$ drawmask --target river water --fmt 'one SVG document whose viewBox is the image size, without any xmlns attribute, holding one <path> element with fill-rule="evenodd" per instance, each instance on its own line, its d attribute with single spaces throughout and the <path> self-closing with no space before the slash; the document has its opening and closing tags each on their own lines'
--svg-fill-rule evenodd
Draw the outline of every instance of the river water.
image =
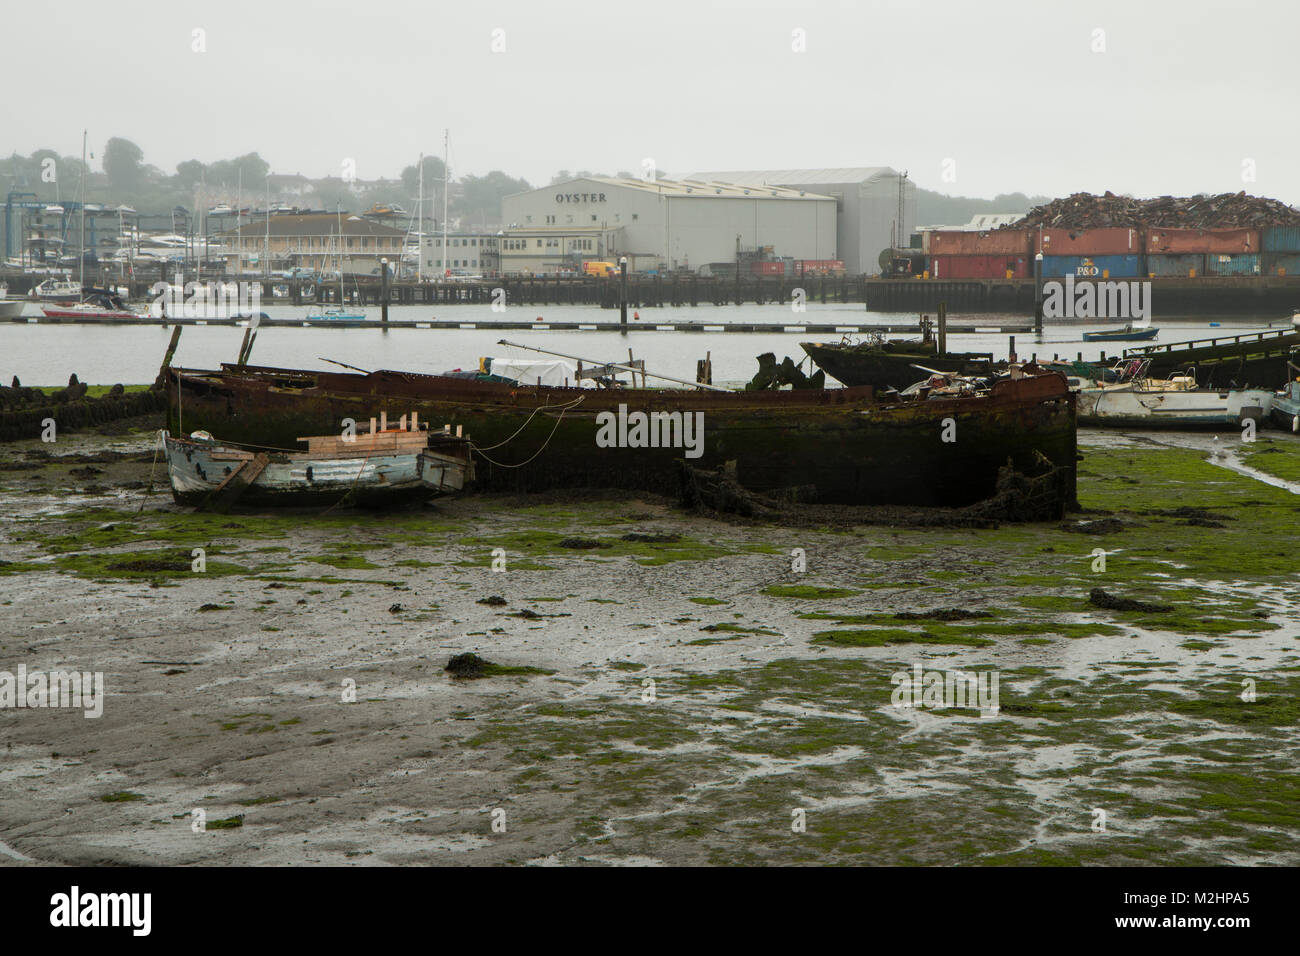
<svg viewBox="0 0 1300 956">
<path fill-rule="evenodd" d="M 592 332 L 336 328 L 264 328 L 259 331 L 252 359 L 255 364 L 317 369 L 337 368 L 322 360 L 332 359 L 367 369 L 384 368 L 428 372 L 477 367 L 480 356 L 542 357 L 496 343 L 502 338 L 602 362 L 627 360 L 628 348 L 652 371 L 694 381 L 696 361 L 711 352 L 715 383 L 748 381 L 757 369 L 756 356 L 764 352 L 804 360 L 799 344 L 809 333 L 660 332 L 635 329 L 628 333 Z M 63 385 L 74 372 L 87 384 L 146 383 L 155 378 L 172 330 L 162 327 L 10 323 L 0 324 L 0 379 L 5 385 L 16 374 L 24 385 Z M 794 315 L 787 305 L 741 305 L 641 309 L 641 325 L 675 322 L 796 324 L 800 323 L 905 325 L 915 319 L 911 314 L 866 312 L 861 304 L 809 304 L 805 313 Z M 503 316 L 486 305 L 391 307 L 390 320 L 445 320 L 486 323 L 503 319 L 586 322 L 615 321 L 618 313 L 593 306 L 514 307 Z M 1121 325 L 1114 320 L 1049 324 L 1041 336 L 1018 333 L 1015 344 L 1019 355 L 1097 358 L 1103 349 L 1112 356 L 1133 343 L 1083 343 L 1082 332 Z M 1159 317 L 1156 345 L 1291 326 L 1290 317 L 1260 315 L 1221 317 Z M 239 327 L 186 326 L 174 364 L 205 369 L 236 358 L 244 331 Z M 1009 334 L 974 330 L 1031 322 L 1022 314 L 955 314 L 950 315 L 950 349 L 1008 355 Z M 263 308 L 273 318 L 305 318 L 306 308 L 271 303 Z M 837 334 L 812 336 L 818 341 L 837 341 Z M 378 308 L 366 310 L 377 325 Z"/>
</svg>

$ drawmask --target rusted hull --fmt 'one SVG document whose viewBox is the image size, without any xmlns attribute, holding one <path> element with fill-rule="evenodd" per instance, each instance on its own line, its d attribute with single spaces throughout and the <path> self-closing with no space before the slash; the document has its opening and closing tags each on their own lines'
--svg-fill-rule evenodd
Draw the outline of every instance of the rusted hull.
<svg viewBox="0 0 1300 956">
<path fill-rule="evenodd" d="M 847 386 L 871 386 L 877 389 L 893 388 L 901 390 L 928 377 L 926 372 L 916 369 L 916 365 L 943 372 L 953 372 L 966 375 L 988 375 L 992 364 L 987 355 L 976 353 L 953 353 L 939 354 L 892 352 L 869 347 L 832 344 L 800 343 L 802 347 L 816 365 Z"/>
<path fill-rule="evenodd" d="M 610 391 L 506 385 L 393 372 L 364 375 L 248 368 L 218 372 L 169 371 L 169 427 L 174 431 L 204 429 L 224 440 L 276 445 L 301 434 L 337 431 L 348 417 L 360 423 L 384 412 L 390 417 L 416 410 L 431 425 L 462 427 L 476 446 L 476 482 L 479 488 L 530 491 L 552 488 L 609 487 L 674 494 L 680 459 L 708 469 L 735 462 L 737 478 L 745 487 L 765 493 L 797 488 L 802 498 L 826 503 L 960 506 L 983 500 L 993 494 L 998 468 L 1009 460 L 1028 474 L 1042 469 L 1041 455 L 1063 471 L 1061 508 L 1074 503 L 1076 404 L 1060 375 L 1000 383 L 988 397 L 883 405 L 874 400 L 871 388 L 724 393 L 651 389 Z M 626 413 L 678 412 L 703 417 L 698 454 L 684 447 L 600 447 L 601 418 L 617 414 L 621 404 Z M 943 441 L 946 419 L 954 420 L 956 441 Z"/>
</svg>

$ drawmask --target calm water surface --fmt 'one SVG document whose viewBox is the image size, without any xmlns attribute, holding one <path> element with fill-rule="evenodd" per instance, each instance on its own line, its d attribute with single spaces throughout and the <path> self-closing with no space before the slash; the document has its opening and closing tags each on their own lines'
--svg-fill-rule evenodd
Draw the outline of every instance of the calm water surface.
<svg viewBox="0 0 1300 956">
<path fill-rule="evenodd" d="M 478 366 L 480 356 L 542 357 L 495 344 L 502 338 L 599 361 L 626 361 L 629 347 L 653 371 L 693 381 L 696 361 L 711 352 L 716 383 L 745 381 L 757 370 L 756 356 L 764 352 L 804 359 L 799 343 L 810 338 L 806 333 L 675 333 L 634 330 L 628 333 L 400 329 L 263 328 L 259 331 L 252 359 L 257 364 L 317 369 L 336 368 L 322 359 L 333 359 L 367 369 L 390 368 L 432 373 Z M 0 382 L 17 375 L 25 385 L 64 385 L 73 372 L 87 384 L 144 383 L 155 378 L 172 330 L 158 326 L 114 326 L 0 323 Z M 809 304 L 805 313 L 795 316 L 786 305 L 744 305 L 641 309 L 642 324 L 675 321 L 792 324 L 798 321 L 837 324 L 908 324 L 916 318 L 910 314 L 866 312 L 860 305 Z M 1041 336 L 1021 333 L 1015 337 L 1018 355 L 1098 357 L 1103 348 L 1112 356 L 1129 343 L 1083 344 L 1083 331 L 1120 325 L 1112 319 L 1083 323 L 1050 323 Z M 1161 328 L 1157 344 L 1291 326 L 1290 317 L 1263 315 L 1247 317 L 1159 317 L 1152 322 Z M 185 327 L 175 361 L 179 365 L 204 368 L 235 359 L 245 330 L 236 327 Z M 391 320 L 439 319 L 488 323 L 504 317 L 485 305 L 452 307 L 408 306 L 390 308 Z M 514 309 L 503 318 L 585 322 L 616 320 L 617 312 L 593 306 L 550 306 Z M 950 349 L 1007 355 L 1010 337 L 1006 334 L 971 331 L 950 336 Z M 950 324 L 973 328 L 1029 323 L 1024 315 L 952 314 Z M 264 309 L 273 318 L 305 318 L 307 308 L 271 304 Z M 839 340 L 834 334 L 814 337 L 822 342 Z M 377 322 L 379 309 L 370 307 L 367 314 Z"/>
</svg>

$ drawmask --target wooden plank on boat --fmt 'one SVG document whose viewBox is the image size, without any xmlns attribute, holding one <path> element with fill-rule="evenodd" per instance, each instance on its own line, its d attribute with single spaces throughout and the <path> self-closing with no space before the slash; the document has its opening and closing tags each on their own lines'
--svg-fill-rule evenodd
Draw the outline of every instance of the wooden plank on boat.
<svg viewBox="0 0 1300 956">
<path fill-rule="evenodd" d="M 397 430 L 390 430 L 367 434 L 357 434 L 350 441 L 339 435 L 298 437 L 296 441 L 308 443 L 306 455 L 318 457 L 355 457 L 376 454 L 397 454 L 417 452 L 428 444 L 428 432 Z"/>
<path fill-rule="evenodd" d="M 262 473 L 269 461 L 269 454 L 265 452 L 258 452 L 225 477 L 219 485 L 210 493 L 203 505 L 203 509 L 224 512 L 234 504 L 253 481 Z"/>
</svg>

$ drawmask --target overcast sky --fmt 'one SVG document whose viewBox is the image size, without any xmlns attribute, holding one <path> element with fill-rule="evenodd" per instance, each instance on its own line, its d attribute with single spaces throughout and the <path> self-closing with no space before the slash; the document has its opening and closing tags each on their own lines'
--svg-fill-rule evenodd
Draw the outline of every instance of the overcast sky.
<svg viewBox="0 0 1300 956">
<path fill-rule="evenodd" d="M 0 103 L 0 151 L 26 154 L 41 146 L 77 155 L 84 127 L 97 158 L 110 135 L 132 139 L 150 162 L 170 172 L 184 159 L 211 161 L 257 150 L 276 172 L 339 176 L 345 159 L 355 159 L 357 177 L 394 176 L 422 151 L 441 154 L 443 127 L 450 128 L 453 175 L 502 170 L 543 185 L 557 169 L 639 170 L 647 156 L 671 175 L 701 170 L 885 165 L 907 169 L 919 186 L 985 198 L 1009 190 L 1058 195 L 1083 190 L 1155 195 L 1246 190 L 1300 204 L 1300 73 L 1296 53 L 1300 8 L 1293 0 L 1136 0 L 1080 3 L 914 0 L 670 0 L 622 3 L 257 0 L 190 2 L 142 0 L 5 0 L 0 16 L 7 93 Z M 194 30 L 205 30 L 206 52 L 194 52 Z M 804 30 L 806 50 L 797 53 L 795 30 Z"/>
</svg>

